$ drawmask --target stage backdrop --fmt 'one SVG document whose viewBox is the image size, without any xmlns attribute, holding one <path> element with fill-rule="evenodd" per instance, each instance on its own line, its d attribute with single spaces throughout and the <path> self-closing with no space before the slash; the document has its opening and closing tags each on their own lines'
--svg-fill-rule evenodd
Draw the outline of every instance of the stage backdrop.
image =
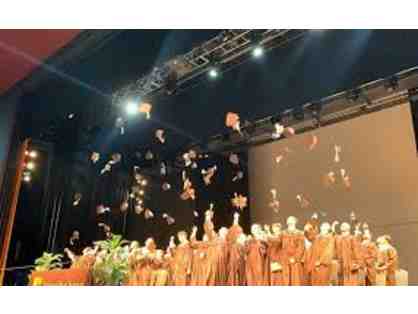
<svg viewBox="0 0 418 314">
<path fill-rule="evenodd" d="M 418 163 L 410 104 L 399 106 L 363 116 L 279 141 L 251 148 L 249 152 L 249 182 L 251 213 L 251 222 L 268 223 L 278 221 L 284 224 L 287 216 L 294 215 L 300 219 L 299 228 L 303 229 L 304 222 L 316 211 L 321 212 L 321 220 L 331 222 L 335 219 L 348 222 L 350 212 L 354 210 L 360 221 L 368 222 L 372 229 L 374 237 L 386 233 L 390 234 L 400 256 L 400 266 L 409 270 L 409 284 L 418 284 Z M 272 188 L 276 188 L 282 208 L 276 214 L 269 206 Z M 351 181 L 351 189 L 347 189 L 341 181 L 340 168 L 345 169 Z M 335 171 L 336 183 L 328 187 L 324 182 L 324 176 L 331 171 Z M 340 163 L 334 162 L 334 144 L 341 147 Z M 307 207 L 302 207 L 296 197 L 298 193 L 310 203 Z M 319 141 L 314 150 L 308 151 L 314 134 Z M 282 154 L 283 158 L 278 164 L 275 158 Z"/>
</svg>

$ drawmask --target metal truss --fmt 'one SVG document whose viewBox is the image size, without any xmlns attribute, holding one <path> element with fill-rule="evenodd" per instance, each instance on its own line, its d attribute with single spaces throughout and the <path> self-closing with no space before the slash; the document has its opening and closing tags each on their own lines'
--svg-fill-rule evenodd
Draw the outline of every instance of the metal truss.
<svg viewBox="0 0 418 314">
<path fill-rule="evenodd" d="M 194 48 L 189 52 L 169 60 L 160 66 L 154 67 L 151 72 L 113 93 L 113 104 L 122 104 L 131 99 L 149 97 L 155 93 L 162 91 L 174 92 L 175 89 L 179 89 L 191 81 L 197 79 L 209 69 L 214 66 L 219 67 L 220 72 L 226 71 L 228 67 L 248 56 L 255 45 L 262 45 L 265 50 L 269 50 L 298 38 L 304 34 L 307 30 L 272 29 L 268 30 L 225 30 L 213 38 Z"/>
<path fill-rule="evenodd" d="M 274 124 L 278 122 L 283 125 L 292 127 L 298 135 L 299 134 L 315 129 L 388 108 L 406 103 L 409 101 L 418 103 L 418 67 L 413 67 L 390 76 L 361 85 L 353 89 L 341 92 L 319 100 L 294 108 L 286 110 L 274 116 L 270 116 L 241 126 L 243 136 L 234 132 L 230 132 L 213 136 L 203 145 L 199 143 L 193 143 L 188 146 L 200 153 L 225 153 L 235 151 L 246 151 L 249 147 L 264 144 L 275 141 L 271 135 L 274 129 Z"/>
</svg>

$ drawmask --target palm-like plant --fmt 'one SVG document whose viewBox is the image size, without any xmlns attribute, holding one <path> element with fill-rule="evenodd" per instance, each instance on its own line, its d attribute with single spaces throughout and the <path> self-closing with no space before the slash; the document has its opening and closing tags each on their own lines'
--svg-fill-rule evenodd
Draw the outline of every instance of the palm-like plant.
<svg viewBox="0 0 418 314">
<path fill-rule="evenodd" d="M 35 260 L 35 271 L 49 271 L 58 268 L 62 268 L 62 264 L 61 260 L 64 256 L 61 254 L 56 254 L 45 252 L 44 251 L 43 255 Z"/>
<path fill-rule="evenodd" d="M 127 256 L 121 246 L 129 241 L 123 240 L 121 235 L 112 235 L 111 239 L 96 242 L 96 243 L 102 251 L 103 255 L 95 260 L 96 262 L 93 267 L 92 274 L 94 283 L 100 285 L 118 285 L 125 281 L 128 272 L 128 265 Z"/>
<path fill-rule="evenodd" d="M 116 235 L 112 234 L 112 236 L 110 239 L 99 241 L 96 242 L 96 246 L 97 244 L 101 250 L 105 250 L 109 252 L 109 253 L 113 253 L 121 248 L 124 244 L 128 243 L 128 241 L 127 240 L 123 240 L 121 235 Z"/>
</svg>

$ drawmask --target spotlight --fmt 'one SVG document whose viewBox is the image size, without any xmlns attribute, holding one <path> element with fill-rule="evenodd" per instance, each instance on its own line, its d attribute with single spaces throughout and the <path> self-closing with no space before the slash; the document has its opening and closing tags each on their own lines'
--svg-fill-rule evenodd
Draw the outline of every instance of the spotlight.
<svg viewBox="0 0 418 314">
<path fill-rule="evenodd" d="M 144 186 L 148 185 L 147 184 L 147 179 L 146 181 L 145 179 L 141 181 L 141 185 Z"/>
<path fill-rule="evenodd" d="M 260 58 L 262 55 L 263 57 L 264 51 L 263 47 L 259 46 L 257 46 L 253 49 L 252 54 L 252 56 L 255 58 Z"/>
<path fill-rule="evenodd" d="M 208 74 L 210 78 L 214 79 L 218 77 L 219 75 L 219 73 L 217 69 L 215 68 L 213 68 L 209 70 Z"/>
<path fill-rule="evenodd" d="M 36 169 L 35 168 L 35 163 L 31 162 L 29 162 L 26 164 L 26 168 L 30 170 Z"/>
<path fill-rule="evenodd" d="M 30 175 L 26 175 L 23 177 L 23 181 L 26 182 L 30 182 L 31 180 L 31 179 Z"/>
<path fill-rule="evenodd" d="M 38 156 L 37 151 L 33 150 L 28 153 L 29 157 L 34 158 L 36 158 Z"/>
<path fill-rule="evenodd" d="M 127 103 L 127 104 L 125 108 L 127 114 L 130 115 L 134 115 L 138 113 L 138 104 L 134 102 L 131 102 Z"/>
<path fill-rule="evenodd" d="M 145 190 L 140 190 L 139 193 L 139 195 L 143 196 L 145 192 L 143 191 Z"/>
</svg>

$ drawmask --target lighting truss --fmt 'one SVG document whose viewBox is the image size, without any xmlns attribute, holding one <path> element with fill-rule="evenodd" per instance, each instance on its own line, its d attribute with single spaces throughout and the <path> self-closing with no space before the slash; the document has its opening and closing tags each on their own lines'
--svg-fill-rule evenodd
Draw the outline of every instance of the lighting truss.
<svg viewBox="0 0 418 314">
<path fill-rule="evenodd" d="M 190 146 L 194 148 L 197 152 L 214 153 L 212 152 L 221 153 L 236 151 L 245 151 L 248 147 L 268 143 L 274 141 L 271 136 L 273 129 L 273 123 L 278 122 L 285 126 L 290 126 L 299 134 L 324 126 L 332 124 L 401 104 L 418 99 L 418 67 L 413 67 L 387 78 L 379 79 L 359 86 L 355 89 L 341 92 L 319 100 L 315 102 L 305 104 L 299 107 L 299 111 L 293 108 L 280 113 L 276 116 L 271 116 L 253 122 L 248 125 L 251 129 L 248 136 L 242 136 L 236 132 L 230 132 L 227 134 L 221 134 L 211 137 L 203 147 L 198 143 L 192 143 Z M 303 118 L 298 116 L 297 112 L 304 112 Z M 359 95 L 353 100 L 352 98 L 353 92 Z M 241 130 L 244 134 L 247 127 L 243 126 Z"/>
<path fill-rule="evenodd" d="M 303 35 L 308 30 L 273 29 L 268 30 L 225 30 L 213 38 L 194 48 L 189 52 L 171 59 L 159 66 L 154 67 L 151 72 L 143 76 L 113 93 L 113 103 L 117 105 L 122 104 L 131 99 L 135 99 L 139 97 L 146 98 L 151 96 L 156 93 L 166 90 L 169 79 L 176 89 L 184 88 L 185 84 L 196 80 L 214 66 L 219 67 L 219 72 L 224 72 L 231 66 L 233 66 L 244 59 L 249 57 L 253 48 L 258 45 L 262 45 L 265 51 L 278 47 L 296 39 Z"/>
</svg>

